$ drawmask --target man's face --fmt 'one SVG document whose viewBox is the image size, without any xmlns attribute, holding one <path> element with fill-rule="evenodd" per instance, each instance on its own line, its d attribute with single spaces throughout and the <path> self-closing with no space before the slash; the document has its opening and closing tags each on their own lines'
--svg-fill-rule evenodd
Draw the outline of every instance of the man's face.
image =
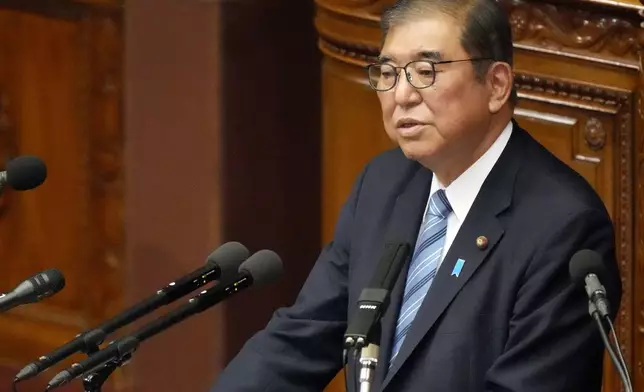
<svg viewBox="0 0 644 392">
<path fill-rule="evenodd" d="M 433 85 L 419 90 L 410 84 L 402 70 L 394 89 L 378 93 L 382 110 L 385 129 L 389 137 L 399 145 L 407 157 L 420 162 L 432 170 L 464 160 L 468 160 L 488 131 L 491 114 L 488 107 L 490 92 L 486 84 L 477 80 L 471 61 L 435 65 L 436 72 Z M 416 19 L 393 26 L 386 37 L 380 57 L 383 62 L 401 68 L 415 60 L 453 61 L 471 58 L 460 45 L 461 27 L 456 20 L 448 16 L 435 16 Z"/>
</svg>

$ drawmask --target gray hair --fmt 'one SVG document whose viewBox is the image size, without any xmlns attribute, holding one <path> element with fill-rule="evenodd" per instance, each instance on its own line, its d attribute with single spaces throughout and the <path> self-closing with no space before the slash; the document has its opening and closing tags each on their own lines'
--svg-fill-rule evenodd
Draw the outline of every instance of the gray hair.
<svg viewBox="0 0 644 392">
<path fill-rule="evenodd" d="M 494 59 L 490 61 L 478 61 L 472 62 L 477 80 L 484 81 L 489 68 L 494 61 L 506 63 L 513 67 L 513 53 L 512 32 L 507 13 L 495 0 L 398 0 L 395 4 L 384 12 L 380 22 L 384 41 L 391 27 L 426 15 L 435 12 L 452 17 L 462 24 L 462 33 L 460 42 L 464 50 L 472 57 Z M 510 104 L 515 105 L 518 99 L 516 90 L 513 86 L 510 98 Z"/>
</svg>

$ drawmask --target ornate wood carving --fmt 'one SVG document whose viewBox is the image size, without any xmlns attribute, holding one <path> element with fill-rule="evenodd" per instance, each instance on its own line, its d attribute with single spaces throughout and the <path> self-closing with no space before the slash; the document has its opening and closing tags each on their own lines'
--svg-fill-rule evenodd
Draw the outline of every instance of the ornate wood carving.
<svg viewBox="0 0 644 392">
<path fill-rule="evenodd" d="M 520 74 L 516 76 L 519 98 L 551 103 L 600 112 L 613 114 L 618 132 L 615 136 L 619 160 L 618 166 L 615 172 L 618 176 L 617 204 L 615 214 L 618 224 L 616 228 L 618 261 L 622 275 L 622 285 L 623 291 L 621 309 L 617 319 L 620 344 L 624 353 L 625 362 L 632 364 L 633 351 L 632 327 L 632 310 L 634 295 L 632 277 L 635 271 L 633 265 L 633 194 L 632 184 L 634 177 L 632 166 L 633 158 L 632 148 L 634 139 L 634 130 L 632 119 L 633 102 L 630 94 L 616 90 L 605 89 L 585 84 L 568 82 L 530 75 Z M 602 125 L 596 118 L 590 117 L 585 130 L 585 134 L 587 141 L 589 133 L 593 136 L 593 142 L 588 141 L 592 148 L 594 142 L 603 147 L 606 135 Z"/>
<path fill-rule="evenodd" d="M 639 43 L 639 62 L 640 66 L 639 83 L 636 94 L 637 100 L 635 121 L 636 139 L 635 145 L 636 157 L 634 162 L 636 191 L 635 196 L 636 203 L 635 208 L 635 232 L 636 244 L 635 248 L 636 271 L 644 271 L 644 72 L 644 50 L 644 22 L 642 22 L 638 37 Z M 636 354 L 636 362 L 632 373 L 633 377 L 634 389 L 639 390 L 644 384 L 644 293 L 642 289 L 644 282 L 644 277 L 641 272 L 634 276 L 635 292 L 634 306 L 633 310 L 635 319 L 634 350 Z M 644 19 L 644 10 L 640 10 L 640 16 Z"/>
<path fill-rule="evenodd" d="M 615 114 L 623 101 L 628 98 L 628 95 L 621 91 L 608 89 L 585 83 L 575 83 L 552 78 L 522 73 L 515 73 L 515 84 L 520 97 L 535 100 L 565 105 L 594 111 L 605 112 Z"/>
<path fill-rule="evenodd" d="M 619 105 L 619 109 L 616 119 L 618 132 L 616 136 L 617 146 L 619 153 L 619 161 L 617 169 L 614 173 L 619 176 L 618 181 L 619 187 L 617 193 L 618 199 L 616 216 L 618 224 L 616 228 L 617 242 L 617 254 L 622 280 L 622 298 L 620 311 L 617 318 L 619 339 L 620 346 L 624 354 L 624 360 L 632 369 L 633 359 L 633 343 L 632 332 L 633 318 L 632 313 L 634 297 L 633 282 L 633 276 L 635 272 L 633 256 L 633 244 L 634 234 L 632 229 L 634 208 L 632 187 L 634 176 L 632 167 L 633 155 L 634 131 L 632 117 L 633 103 L 630 95 L 623 95 Z"/>
<path fill-rule="evenodd" d="M 522 49 L 575 57 L 594 62 L 604 62 L 634 69 L 638 68 L 638 27 L 640 23 L 638 16 L 635 12 L 607 12 L 605 7 L 596 6 L 591 10 L 579 9 L 578 5 L 554 4 L 522 0 L 500 0 L 510 17 L 516 47 Z M 379 37 L 375 35 L 367 40 L 359 33 L 364 31 L 352 25 L 356 24 L 376 28 L 381 14 L 384 10 L 395 2 L 394 0 L 355 0 L 349 1 L 327 0 L 316 0 L 319 7 L 317 24 L 321 39 L 320 45 L 323 52 L 329 51 L 336 55 L 340 54 L 347 62 L 364 61 L 365 57 L 377 54 L 379 42 Z M 333 24 L 325 23 L 330 20 L 334 17 Z M 339 30 L 348 34 L 338 34 Z"/>
<path fill-rule="evenodd" d="M 556 5 L 546 3 L 528 2 L 521 0 L 503 0 L 502 3 L 509 14 L 515 42 L 517 47 L 540 51 L 553 51 L 559 54 L 580 56 L 589 61 L 595 61 L 599 58 L 633 68 L 637 67 L 637 47 L 638 21 L 636 15 L 620 15 L 608 14 L 599 10 L 588 11 L 577 6 Z"/>
</svg>

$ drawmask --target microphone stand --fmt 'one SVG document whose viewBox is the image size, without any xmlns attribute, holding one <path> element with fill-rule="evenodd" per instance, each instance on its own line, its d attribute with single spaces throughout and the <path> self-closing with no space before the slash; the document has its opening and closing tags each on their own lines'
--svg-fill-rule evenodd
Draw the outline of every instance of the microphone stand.
<svg viewBox="0 0 644 392">
<path fill-rule="evenodd" d="M 375 343 L 370 342 L 379 342 L 381 335 L 381 326 L 379 321 L 373 327 L 366 339 L 359 338 L 352 342 L 356 359 L 357 360 L 353 362 L 357 369 L 357 378 L 358 384 L 356 392 L 370 392 L 372 384 L 374 380 L 376 369 L 378 364 L 379 350 L 379 346 Z"/>
<path fill-rule="evenodd" d="M 359 392 L 370 392 L 371 387 L 375 375 L 375 371 L 378 363 L 379 346 L 372 344 L 370 344 L 360 349 L 360 357 L 359 361 L 360 365 L 359 380 Z"/>
<path fill-rule="evenodd" d="M 121 358 L 117 358 L 107 363 L 97 370 L 91 372 L 82 378 L 83 387 L 85 392 L 101 392 L 104 384 L 115 370 L 126 362 L 131 358 L 131 353 L 130 353 Z"/>
<path fill-rule="evenodd" d="M 608 337 L 608 334 L 602 318 L 593 301 L 589 301 L 589 312 L 597 324 L 605 347 L 614 365 L 620 376 L 623 385 L 626 392 L 633 392 L 632 385 L 627 365 L 624 360 L 614 328 L 609 316 L 606 316 L 605 319 L 609 325 L 615 342 L 615 347 L 614 349 Z"/>
<path fill-rule="evenodd" d="M 189 317 L 210 308 L 240 291 L 251 286 L 254 282 L 251 274 L 245 271 L 234 278 L 212 287 L 187 301 L 187 303 L 173 310 L 145 325 L 132 334 L 112 342 L 105 348 L 90 356 L 85 360 L 73 365 L 53 378 L 46 391 L 64 385 L 77 377 L 82 377 L 85 392 L 100 392 L 103 385 L 115 369 L 126 363 L 142 342 L 185 320 Z M 59 378 L 64 372 L 68 375 Z"/>
<path fill-rule="evenodd" d="M 359 392 L 369 392 L 374 378 L 378 360 L 379 345 L 381 338 L 381 319 L 389 304 L 390 292 L 393 288 L 411 252 L 411 244 L 404 242 L 387 242 L 382 256 L 375 271 L 370 285 L 363 289 L 357 302 L 358 309 L 350 322 L 344 335 L 344 341 L 343 362 L 346 363 L 349 352 L 352 348 L 356 358 L 354 365 L 359 372 Z M 348 384 L 348 378 L 345 378 L 344 382 Z"/>
<path fill-rule="evenodd" d="M 101 392 L 104 384 L 115 370 L 131 359 L 131 352 L 122 357 L 114 359 L 96 370 L 90 372 L 82 378 L 84 392 Z M 93 344 L 88 346 L 88 350 L 84 350 L 88 357 L 99 351 L 101 349 L 97 345 Z"/>
</svg>

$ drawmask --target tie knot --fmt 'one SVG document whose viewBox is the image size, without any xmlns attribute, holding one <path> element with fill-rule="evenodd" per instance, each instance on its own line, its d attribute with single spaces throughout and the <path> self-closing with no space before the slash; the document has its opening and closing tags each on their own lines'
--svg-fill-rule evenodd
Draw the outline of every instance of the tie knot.
<svg viewBox="0 0 644 392">
<path fill-rule="evenodd" d="M 430 200 L 430 204 L 428 210 L 428 214 L 440 217 L 444 219 L 452 212 L 452 208 L 443 189 L 440 189 L 431 196 Z"/>
</svg>

